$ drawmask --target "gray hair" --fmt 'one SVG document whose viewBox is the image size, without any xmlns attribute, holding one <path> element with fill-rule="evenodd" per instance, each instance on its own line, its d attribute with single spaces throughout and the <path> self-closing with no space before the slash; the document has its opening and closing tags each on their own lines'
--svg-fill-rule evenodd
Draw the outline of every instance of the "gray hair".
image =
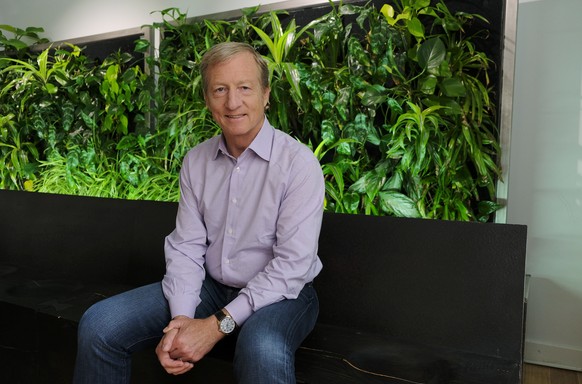
<svg viewBox="0 0 582 384">
<path fill-rule="evenodd" d="M 204 54 L 199 67 L 202 79 L 204 93 L 206 94 L 208 83 L 208 71 L 215 65 L 229 61 L 234 55 L 247 52 L 251 54 L 255 60 L 260 72 L 260 84 L 265 89 L 269 87 L 269 71 L 267 62 L 262 57 L 252 46 L 246 43 L 236 42 L 224 42 L 215 45 L 212 47 Z"/>
</svg>

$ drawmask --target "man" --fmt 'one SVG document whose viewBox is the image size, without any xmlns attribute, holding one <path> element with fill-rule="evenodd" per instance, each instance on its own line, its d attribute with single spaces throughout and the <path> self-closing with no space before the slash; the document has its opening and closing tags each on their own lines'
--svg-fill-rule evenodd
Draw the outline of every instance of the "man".
<svg viewBox="0 0 582 384">
<path fill-rule="evenodd" d="M 268 68 L 266 62 L 247 44 L 230 42 L 216 45 L 205 54 L 200 65 L 206 104 L 223 133 L 195 147 L 185 157 L 180 175 L 181 192 L 175 229 L 165 240 L 166 272 L 162 282 L 135 289 L 97 303 L 84 314 L 79 326 L 78 352 L 75 376 L 75 383 L 129 383 L 130 377 L 131 353 L 157 344 L 156 353 L 161 364 L 168 373 L 178 375 L 190 371 L 223 337 L 237 337 L 233 365 L 237 383 L 295 383 L 294 353 L 313 328 L 318 314 L 317 296 L 311 283 L 323 267 L 316 253 L 323 212 L 324 182 L 319 163 L 310 150 L 286 134 L 273 128 L 267 120 L 264 112 L 269 102 Z"/>
</svg>

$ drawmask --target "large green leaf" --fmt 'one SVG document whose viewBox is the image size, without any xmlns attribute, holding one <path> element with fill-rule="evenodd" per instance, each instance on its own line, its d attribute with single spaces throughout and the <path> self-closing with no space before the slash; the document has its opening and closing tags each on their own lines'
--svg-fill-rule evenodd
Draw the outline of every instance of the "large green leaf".
<svg viewBox="0 0 582 384">
<path fill-rule="evenodd" d="M 444 95 L 452 98 L 463 97 L 467 95 L 466 89 L 462 81 L 459 78 L 453 77 L 451 78 L 443 79 L 440 84 L 443 91 Z"/>
<path fill-rule="evenodd" d="M 420 46 L 417 53 L 418 62 L 421 68 L 429 72 L 437 70 L 441 64 L 445 60 L 446 54 L 446 49 L 444 44 L 441 39 L 437 37 L 433 37 L 423 42 Z"/>
<path fill-rule="evenodd" d="M 398 217 L 402 217 L 417 218 L 421 216 L 418 210 L 414 201 L 407 196 L 401 193 L 394 191 L 384 191 L 379 193 L 380 200 L 381 204 L 380 205 L 383 211 L 394 215 Z"/>
<path fill-rule="evenodd" d="M 411 35 L 416 37 L 419 38 L 424 38 L 425 34 L 425 30 L 424 26 L 418 18 L 414 17 L 406 23 L 407 27 L 407 28 Z"/>
</svg>

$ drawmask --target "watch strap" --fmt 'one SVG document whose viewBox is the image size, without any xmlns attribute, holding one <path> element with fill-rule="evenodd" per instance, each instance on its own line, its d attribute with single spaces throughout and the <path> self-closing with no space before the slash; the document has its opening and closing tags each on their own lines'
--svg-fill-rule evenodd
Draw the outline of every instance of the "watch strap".
<svg viewBox="0 0 582 384">
<path fill-rule="evenodd" d="M 221 310 L 219 310 L 214 314 L 218 321 L 221 322 L 226 316 L 226 314 Z"/>
</svg>

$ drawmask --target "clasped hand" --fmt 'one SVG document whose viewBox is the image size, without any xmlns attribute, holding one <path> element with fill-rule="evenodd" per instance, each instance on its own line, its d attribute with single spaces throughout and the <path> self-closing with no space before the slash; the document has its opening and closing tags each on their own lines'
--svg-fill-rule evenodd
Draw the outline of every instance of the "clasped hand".
<svg viewBox="0 0 582 384">
<path fill-rule="evenodd" d="M 194 319 L 184 316 L 177 316 L 163 329 L 164 335 L 156 348 L 156 353 L 161 364 L 168 373 L 175 375 L 179 375 L 187 372 L 191 370 L 196 362 L 200 361 L 214 346 L 224 336 L 218 329 L 216 319 L 212 316 L 205 319 Z"/>
</svg>

